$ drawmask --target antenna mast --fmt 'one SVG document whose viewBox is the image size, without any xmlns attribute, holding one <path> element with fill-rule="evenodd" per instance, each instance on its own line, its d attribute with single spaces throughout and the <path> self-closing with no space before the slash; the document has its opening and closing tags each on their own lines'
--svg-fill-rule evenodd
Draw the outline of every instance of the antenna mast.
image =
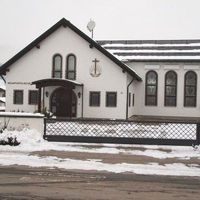
<svg viewBox="0 0 200 200">
<path fill-rule="evenodd" d="M 94 21 L 91 19 L 90 20 L 88 24 L 87 23 L 87 28 L 91 33 L 91 34 L 92 40 L 93 38 L 94 34 L 93 36 L 95 25 L 96 25 Z"/>
</svg>

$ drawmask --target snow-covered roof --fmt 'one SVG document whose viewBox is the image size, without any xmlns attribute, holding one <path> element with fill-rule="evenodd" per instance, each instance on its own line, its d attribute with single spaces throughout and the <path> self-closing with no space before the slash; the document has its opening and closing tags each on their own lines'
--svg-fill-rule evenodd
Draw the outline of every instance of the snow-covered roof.
<svg viewBox="0 0 200 200">
<path fill-rule="evenodd" d="M 0 89 L 5 90 L 6 90 L 6 88 L 5 84 L 1 84 L 0 82 Z"/>
<path fill-rule="evenodd" d="M 44 117 L 44 115 L 40 113 L 33 113 L 19 112 L 2 112 L 1 111 L 0 116 L 14 116 L 29 117 Z"/>
<path fill-rule="evenodd" d="M 6 102 L 6 98 L 4 97 L 0 97 L 0 101 L 4 103 Z"/>
<path fill-rule="evenodd" d="M 200 40 L 103 40 L 101 41 L 97 41 L 99 44 L 111 53 L 120 60 L 123 61 L 146 61 L 153 60 L 158 61 L 156 60 L 183 61 L 200 61 Z"/>
<path fill-rule="evenodd" d="M 0 106 L 0 111 L 5 111 L 5 106 Z"/>
</svg>

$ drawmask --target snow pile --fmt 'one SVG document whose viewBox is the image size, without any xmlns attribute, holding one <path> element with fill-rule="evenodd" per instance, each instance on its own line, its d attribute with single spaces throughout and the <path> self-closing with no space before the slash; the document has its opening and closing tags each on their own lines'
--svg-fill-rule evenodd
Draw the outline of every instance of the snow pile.
<svg viewBox="0 0 200 200">
<path fill-rule="evenodd" d="M 0 133 L 0 141 L 2 141 L 9 142 L 9 138 L 13 138 L 14 140 L 16 137 L 17 142 L 19 142 L 21 147 L 19 148 L 27 147 L 38 146 L 40 142 L 45 142 L 42 138 L 40 133 L 38 131 L 34 130 L 26 129 L 26 128 L 21 131 L 12 131 L 4 130 L 3 133 Z"/>
</svg>

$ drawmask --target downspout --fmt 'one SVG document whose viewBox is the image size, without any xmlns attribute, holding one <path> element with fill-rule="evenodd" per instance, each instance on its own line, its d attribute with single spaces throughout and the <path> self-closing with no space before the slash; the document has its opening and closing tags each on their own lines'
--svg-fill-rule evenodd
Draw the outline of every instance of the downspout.
<svg viewBox="0 0 200 200">
<path fill-rule="evenodd" d="M 83 92 L 84 92 L 83 85 L 82 86 L 82 107 L 81 114 L 81 118 L 83 118 L 83 104 L 84 100 L 83 97 L 84 99 Z"/>
<path fill-rule="evenodd" d="M 43 103 L 41 104 L 43 104 L 42 109 L 43 113 L 45 110 L 45 85 L 43 88 L 43 100 L 42 98 Z"/>
<path fill-rule="evenodd" d="M 128 118 L 128 108 L 129 94 L 129 88 L 132 83 L 133 83 L 134 79 L 134 77 L 129 84 L 127 86 L 127 93 L 126 106 L 126 121 Z"/>
</svg>

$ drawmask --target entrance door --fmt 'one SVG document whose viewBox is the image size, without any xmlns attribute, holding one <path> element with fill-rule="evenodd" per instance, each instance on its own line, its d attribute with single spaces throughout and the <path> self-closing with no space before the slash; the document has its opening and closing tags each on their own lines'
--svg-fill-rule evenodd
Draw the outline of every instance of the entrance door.
<svg viewBox="0 0 200 200">
<path fill-rule="evenodd" d="M 62 88 L 58 88 L 52 93 L 51 100 L 51 112 L 55 115 L 59 117 L 76 117 L 76 96 L 73 91 L 68 89 Z"/>
</svg>

